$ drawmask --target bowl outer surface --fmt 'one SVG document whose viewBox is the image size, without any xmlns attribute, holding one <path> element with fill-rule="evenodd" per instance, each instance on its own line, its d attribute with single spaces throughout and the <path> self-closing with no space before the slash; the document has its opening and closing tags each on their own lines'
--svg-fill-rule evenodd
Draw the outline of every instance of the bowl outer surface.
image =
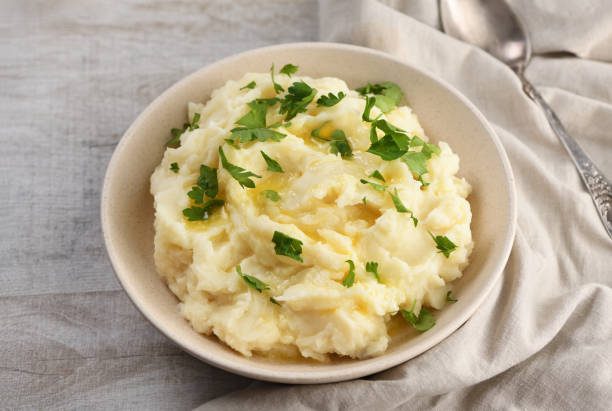
<svg viewBox="0 0 612 411">
<path fill-rule="evenodd" d="M 293 43 L 252 50 L 216 62 L 190 75 L 172 86 L 150 104 L 128 129 L 115 150 L 105 176 L 101 206 L 102 227 L 107 250 L 117 277 L 136 306 L 160 331 L 192 355 L 212 365 L 251 378 L 284 383 L 324 383 L 352 379 L 375 373 L 402 363 L 420 354 L 446 338 L 471 316 L 489 293 L 505 266 L 513 243 L 516 223 L 516 197 L 513 176 L 507 156 L 495 133 L 479 111 L 453 87 L 384 53 L 361 47 L 331 43 Z M 364 360 L 336 359 L 329 363 L 301 362 L 282 362 L 259 357 L 245 358 L 212 336 L 199 335 L 179 314 L 178 301 L 158 275 L 153 260 L 154 214 L 149 178 L 163 156 L 170 129 L 186 122 L 187 102 L 207 102 L 212 91 L 231 79 L 239 79 L 245 72 L 267 72 L 272 62 L 277 67 L 290 63 L 299 65 L 299 74 L 315 77 L 333 76 L 345 80 L 352 89 L 370 82 L 394 81 L 405 91 L 405 102 L 414 109 L 426 133 L 433 142 L 446 141 L 462 160 L 459 174 L 471 183 L 473 190 L 469 198 L 473 213 L 472 230 L 475 245 L 470 264 L 461 279 L 453 283 L 453 294 L 460 300 L 436 313 L 437 326 L 410 339 L 392 342 L 384 355 Z"/>
</svg>

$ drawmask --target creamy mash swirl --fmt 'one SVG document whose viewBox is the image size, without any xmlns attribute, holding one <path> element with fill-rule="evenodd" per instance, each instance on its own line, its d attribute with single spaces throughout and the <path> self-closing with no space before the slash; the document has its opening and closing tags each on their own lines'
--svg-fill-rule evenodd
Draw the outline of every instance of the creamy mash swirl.
<svg viewBox="0 0 612 411">
<path fill-rule="evenodd" d="M 438 142 L 439 152 L 426 161 L 426 172 L 419 180 L 402 159 L 387 161 L 367 151 L 371 144 L 371 123 L 362 119 L 367 100 L 340 79 L 277 75 L 274 80 L 286 90 L 299 80 L 318 90 L 315 99 L 287 123 L 278 103 L 268 108 L 266 124 L 282 123 L 273 130 L 286 135 L 282 139 L 231 144 L 227 142 L 239 120 L 251 110 L 247 104 L 255 99 L 277 97 L 269 74 L 250 73 L 215 90 L 207 104 L 188 104 L 190 122 L 198 112 L 198 128 L 188 129 L 180 136 L 180 147 L 167 149 L 162 161 L 151 177 L 151 189 L 155 202 L 155 260 L 159 273 L 180 300 L 180 311 L 198 333 L 213 334 L 243 355 L 299 355 L 325 361 L 332 354 L 361 358 L 382 354 L 390 343 L 388 324 L 400 308 L 418 315 L 423 305 L 438 309 L 445 306 L 449 282 L 460 277 L 473 246 L 470 229 L 471 211 L 466 199 L 472 187 L 458 176 L 459 158 L 445 142 Z M 218 192 L 215 198 L 226 201 L 209 212 L 205 221 L 189 221 L 182 212 L 195 204 L 188 194 L 200 176 L 201 164 L 217 170 Z M 408 135 L 429 141 L 414 114 L 408 106 L 397 106 L 383 115 L 376 105 L 370 111 L 370 120 L 379 116 Z M 301 242 L 300 260 L 277 254 L 273 238 L 275 230 Z M 250 177 L 256 187 L 242 187 L 220 162 L 219 146 L 229 162 L 261 177 Z M 328 140 L 335 130 L 342 130 L 351 149 L 352 156 L 335 155 Z M 344 93 L 346 97 L 332 107 L 318 106 L 316 100 L 329 93 Z M 457 247 L 445 256 L 433 237 L 442 235 Z M 236 271 L 239 265 L 241 272 L 263 282 L 268 288 L 258 292 Z M 284 172 L 270 172 L 261 151 L 278 163 Z M 380 282 L 365 264 L 376 261 Z M 395 195 L 409 212 L 399 212 L 391 194 Z M 354 263 L 354 281 L 347 287 L 350 265 L 347 260 Z M 271 190 L 277 193 L 276 202 L 265 194 Z M 376 170 L 383 179 L 371 177 Z M 317 128 L 320 139 L 311 136 Z M 386 133 L 377 129 L 377 139 Z M 418 152 L 423 146 L 409 148 Z"/>
</svg>

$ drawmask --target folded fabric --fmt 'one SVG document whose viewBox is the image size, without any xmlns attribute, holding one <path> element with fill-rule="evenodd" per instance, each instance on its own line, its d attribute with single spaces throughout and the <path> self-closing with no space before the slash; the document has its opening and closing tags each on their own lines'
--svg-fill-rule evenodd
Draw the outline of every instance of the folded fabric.
<svg viewBox="0 0 612 411">
<path fill-rule="evenodd" d="M 486 301 L 466 324 L 434 348 L 402 365 L 365 379 L 325 385 L 295 386 L 255 382 L 244 390 L 226 395 L 201 406 L 198 410 L 349 409 L 574 409 L 609 410 L 612 393 L 612 240 L 608 237 L 575 168 L 538 107 L 525 96 L 514 73 L 487 53 L 439 32 L 438 3 L 430 0 L 393 0 L 382 3 L 371 0 L 320 1 L 320 40 L 351 43 L 385 51 L 454 85 L 478 107 L 495 128 L 509 156 L 516 179 L 518 198 L 518 228 L 513 250 L 501 280 Z M 526 74 L 554 107 L 568 129 L 608 176 L 612 176 L 612 9 L 606 1 L 577 2 L 552 0 L 540 1 L 517 0 L 510 3 L 525 21 L 533 40 L 535 56 Z M 550 53 L 571 53 L 589 60 Z"/>
</svg>

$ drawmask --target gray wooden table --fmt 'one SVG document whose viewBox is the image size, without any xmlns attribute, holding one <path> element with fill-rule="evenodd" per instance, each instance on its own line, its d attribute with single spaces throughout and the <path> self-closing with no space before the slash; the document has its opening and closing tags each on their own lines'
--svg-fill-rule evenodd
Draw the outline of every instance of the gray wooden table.
<svg viewBox="0 0 612 411">
<path fill-rule="evenodd" d="M 104 172 L 114 148 L 126 128 L 155 97 L 183 76 L 223 57 L 252 48 L 284 42 L 317 40 L 317 3 L 311 0 L 234 1 L 153 1 L 141 0 L 96 2 L 76 0 L 53 1 L 7 0 L 0 1 L 0 191 L 0 409 L 189 409 L 215 397 L 247 385 L 251 381 L 208 366 L 182 352 L 156 330 L 136 310 L 118 284 L 107 258 L 100 230 L 99 199 Z"/>
</svg>

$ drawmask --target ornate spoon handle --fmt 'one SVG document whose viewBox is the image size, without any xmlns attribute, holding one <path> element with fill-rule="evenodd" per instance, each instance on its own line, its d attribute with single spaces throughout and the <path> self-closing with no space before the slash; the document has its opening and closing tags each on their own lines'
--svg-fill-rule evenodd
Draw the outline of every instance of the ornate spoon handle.
<svg viewBox="0 0 612 411">
<path fill-rule="evenodd" d="M 552 109 L 530 82 L 529 82 L 520 71 L 518 74 L 522 82 L 525 93 L 541 107 L 546 117 L 552 128 L 563 144 L 573 161 L 579 173 L 591 196 L 606 230 L 609 236 L 612 238 L 612 185 L 609 181 L 577 143 L 574 138 L 570 136 L 557 116 Z"/>
</svg>

